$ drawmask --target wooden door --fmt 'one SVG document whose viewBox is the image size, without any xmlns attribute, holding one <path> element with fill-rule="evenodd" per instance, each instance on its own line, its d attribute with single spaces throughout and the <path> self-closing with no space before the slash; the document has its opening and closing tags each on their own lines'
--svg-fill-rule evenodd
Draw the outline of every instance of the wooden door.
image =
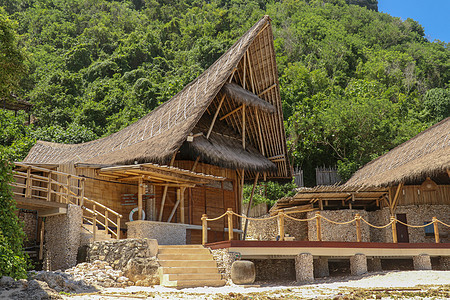
<svg viewBox="0 0 450 300">
<path fill-rule="evenodd" d="M 398 223 L 396 223 L 397 237 L 399 243 L 409 243 L 408 227 L 405 225 Z M 407 221 L 406 214 L 396 214 L 396 216 L 397 220 L 398 220 L 406 224 L 407 224 Z"/>
</svg>

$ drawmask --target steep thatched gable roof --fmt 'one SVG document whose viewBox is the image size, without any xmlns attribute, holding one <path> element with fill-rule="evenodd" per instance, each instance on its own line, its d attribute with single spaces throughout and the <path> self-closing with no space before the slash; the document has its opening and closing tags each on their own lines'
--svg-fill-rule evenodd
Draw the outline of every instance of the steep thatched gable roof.
<svg viewBox="0 0 450 300">
<path fill-rule="evenodd" d="M 217 109 L 218 94 L 227 94 L 220 89 L 228 82 L 240 83 L 244 89 L 251 87 L 254 98 L 248 101 L 258 107 L 271 111 L 276 110 L 273 114 L 261 112 L 259 116 L 260 130 L 255 127 L 257 121 L 253 120 L 248 124 L 246 140 L 263 155 L 256 167 L 249 171 L 255 171 L 266 167 L 271 170 L 274 164 L 265 162 L 271 159 L 276 166 L 276 170 L 271 177 L 290 177 L 290 170 L 287 155 L 285 135 L 283 124 L 272 31 L 269 16 L 264 16 L 225 53 L 201 75 L 182 89 L 179 93 L 138 121 L 118 132 L 100 139 L 82 144 L 68 145 L 39 141 L 30 151 L 24 161 L 28 163 L 45 163 L 58 164 L 67 162 L 101 164 L 125 164 L 153 162 L 166 164 L 186 140 L 205 112 Z M 231 118 L 224 121 L 238 133 L 240 122 Z M 230 108 L 236 103 L 231 101 L 223 109 Z M 252 113 L 255 107 L 249 107 L 248 114 Z M 244 149 L 248 155 L 252 156 L 251 151 Z M 259 100 L 266 101 L 267 105 L 262 104 Z"/>
<path fill-rule="evenodd" d="M 428 177 L 432 177 L 450 171 L 450 117 L 449 117 L 431 127 L 409 140 L 393 149 L 384 155 L 372 161 L 356 172 L 345 185 L 348 186 L 388 186 L 397 184 L 401 182 L 406 183 L 425 180 Z"/>
</svg>

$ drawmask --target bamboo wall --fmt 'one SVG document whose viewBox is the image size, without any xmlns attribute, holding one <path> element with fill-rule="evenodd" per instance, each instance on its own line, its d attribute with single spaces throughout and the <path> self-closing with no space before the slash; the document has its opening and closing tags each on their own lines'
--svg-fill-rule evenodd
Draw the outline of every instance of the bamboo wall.
<svg viewBox="0 0 450 300">
<path fill-rule="evenodd" d="M 226 169 L 211 165 L 199 163 L 196 167 L 195 172 L 224 177 L 228 179 L 223 182 L 216 182 L 206 185 L 200 185 L 193 188 L 187 188 L 185 191 L 185 224 L 201 225 L 201 220 L 202 214 L 207 214 L 209 218 L 214 218 L 223 214 L 228 208 L 232 208 L 236 212 L 241 212 L 240 201 L 240 183 L 235 170 Z M 125 223 L 129 221 L 129 212 L 138 205 L 124 205 L 123 194 L 136 194 L 138 190 L 137 183 L 117 183 L 113 178 L 97 175 L 97 169 L 91 168 L 75 168 L 73 164 L 59 165 L 58 171 L 86 177 L 85 188 L 85 197 L 99 202 L 119 213 L 123 216 L 121 228 L 126 229 Z M 207 223 L 211 229 L 208 238 L 210 242 L 223 240 L 228 237 L 224 231 L 224 227 L 228 227 L 226 217 L 218 221 Z M 162 222 L 166 222 L 177 200 L 177 189 L 171 186 L 168 190 L 163 212 Z M 164 187 L 160 185 L 154 185 L 155 201 L 155 216 L 157 221 L 159 215 Z M 188 242 L 197 244 L 201 242 L 201 230 L 188 230 Z M 175 161 L 174 166 L 191 171 L 194 162 L 190 161 Z M 180 210 L 179 206 L 171 221 L 174 223 L 180 222 Z M 234 227 L 239 229 L 240 225 L 236 217 L 233 221 Z M 148 211 L 146 211 L 146 219 L 150 219 Z M 133 217 L 137 219 L 137 213 Z"/>
</svg>

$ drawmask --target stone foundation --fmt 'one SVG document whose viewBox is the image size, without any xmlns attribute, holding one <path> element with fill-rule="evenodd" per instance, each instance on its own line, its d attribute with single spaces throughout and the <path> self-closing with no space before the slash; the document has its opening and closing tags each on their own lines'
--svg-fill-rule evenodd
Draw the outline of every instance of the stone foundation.
<svg viewBox="0 0 450 300">
<path fill-rule="evenodd" d="M 450 272 L 450 256 L 446 256 L 444 257 L 444 256 L 439 258 L 439 265 L 441 270 L 449 270 Z"/>
<path fill-rule="evenodd" d="M 297 255 L 295 259 L 295 263 L 296 279 L 297 282 L 310 282 L 314 280 L 313 263 L 313 256 L 309 253 L 302 253 L 298 255 Z"/>
<path fill-rule="evenodd" d="M 255 264 L 256 276 L 256 281 L 295 281 L 296 277 L 295 268 L 295 264 L 294 259 L 250 259 Z"/>
<path fill-rule="evenodd" d="M 430 256 L 426 254 L 422 254 L 418 256 L 414 256 L 413 259 L 414 270 L 431 270 L 432 268 Z"/>
<path fill-rule="evenodd" d="M 377 257 L 375 257 L 367 259 L 367 267 L 368 271 L 373 272 L 378 272 L 382 271 L 382 269 L 381 258 Z"/>
<path fill-rule="evenodd" d="M 126 224 L 128 228 L 127 237 L 133 239 L 140 239 L 144 238 L 149 239 L 156 239 L 159 245 L 186 245 L 186 230 L 189 225 L 187 224 L 160 222 L 151 221 L 139 220 L 138 221 L 128 222 Z"/>
<path fill-rule="evenodd" d="M 356 276 L 361 275 L 367 273 L 367 260 L 365 255 L 363 254 L 357 253 L 359 254 L 356 254 L 350 258 L 350 264 L 351 274 Z"/>
<path fill-rule="evenodd" d="M 232 265 L 235 260 L 235 256 L 234 256 L 228 252 L 228 249 L 218 249 L 212 250 L 210 249 L 211 252 L 215 261 L 216 261 L 219 271 L 222 277 L 222 279 L 224 279 L 228 281 L 231 279 L 231 269 Z"/>
<path fill-rule="evenodd" d="M 80 235 L 82 219 L 82 209 L 78 206 L 69 204 L 66 214 L 54 216 L 46 217 L 44 238 L 45 242 L 44 246 L 44 264 L 43 269 L 50 271 L 61 269 L 66 269 L 75 266 L 77 262 L 77 254 L 80 243 Z"/>
<path fill-rule="evenodd" d="M 23 209 L 19 209 L 18 212 L 18 216 L 19 220 L 23 222 L 23 230 L 26 236 L 26 240 L 24 242 L 24 246 L 32 246 L 36 245 L 37 241 L 37 224 L 38 226 L 37 217 L 37 211 Z"/>
<path fill-rule="evenodd" d="M 328 262 L 328 258 L 326 257 L 320 257 L 316 259 L 314 259 L 314 264 L 313 262 L 314 268 L 314 278 L 326 277 L 330 276 Z"/>
</svg>

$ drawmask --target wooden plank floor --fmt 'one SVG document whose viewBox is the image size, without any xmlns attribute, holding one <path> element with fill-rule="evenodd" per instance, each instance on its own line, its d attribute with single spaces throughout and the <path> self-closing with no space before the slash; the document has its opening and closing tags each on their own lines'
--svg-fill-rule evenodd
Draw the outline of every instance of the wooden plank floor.
<svg viewBox="0 0 450 300">
<path fill-rule="evenodd" d="M 341 258 L 349 257 L 358 253 L 362 253 L 369 257 L 384 257 L 388 258 L 405 257 L 410 257 L 422 254 L 427 254 L 431 256 L 450 256 L 450 243 L 393 243 L 341 242 L 298 241 L 247 241 L 233 240 L 207 244 L 206 247 L 213 249 L 221 249 L 225 248 L 232 252 L 238 252 L 243 259 L 293 258 L 300 253 L 310 253 L 314 256 L 323 256 Z"/>
</svg>

